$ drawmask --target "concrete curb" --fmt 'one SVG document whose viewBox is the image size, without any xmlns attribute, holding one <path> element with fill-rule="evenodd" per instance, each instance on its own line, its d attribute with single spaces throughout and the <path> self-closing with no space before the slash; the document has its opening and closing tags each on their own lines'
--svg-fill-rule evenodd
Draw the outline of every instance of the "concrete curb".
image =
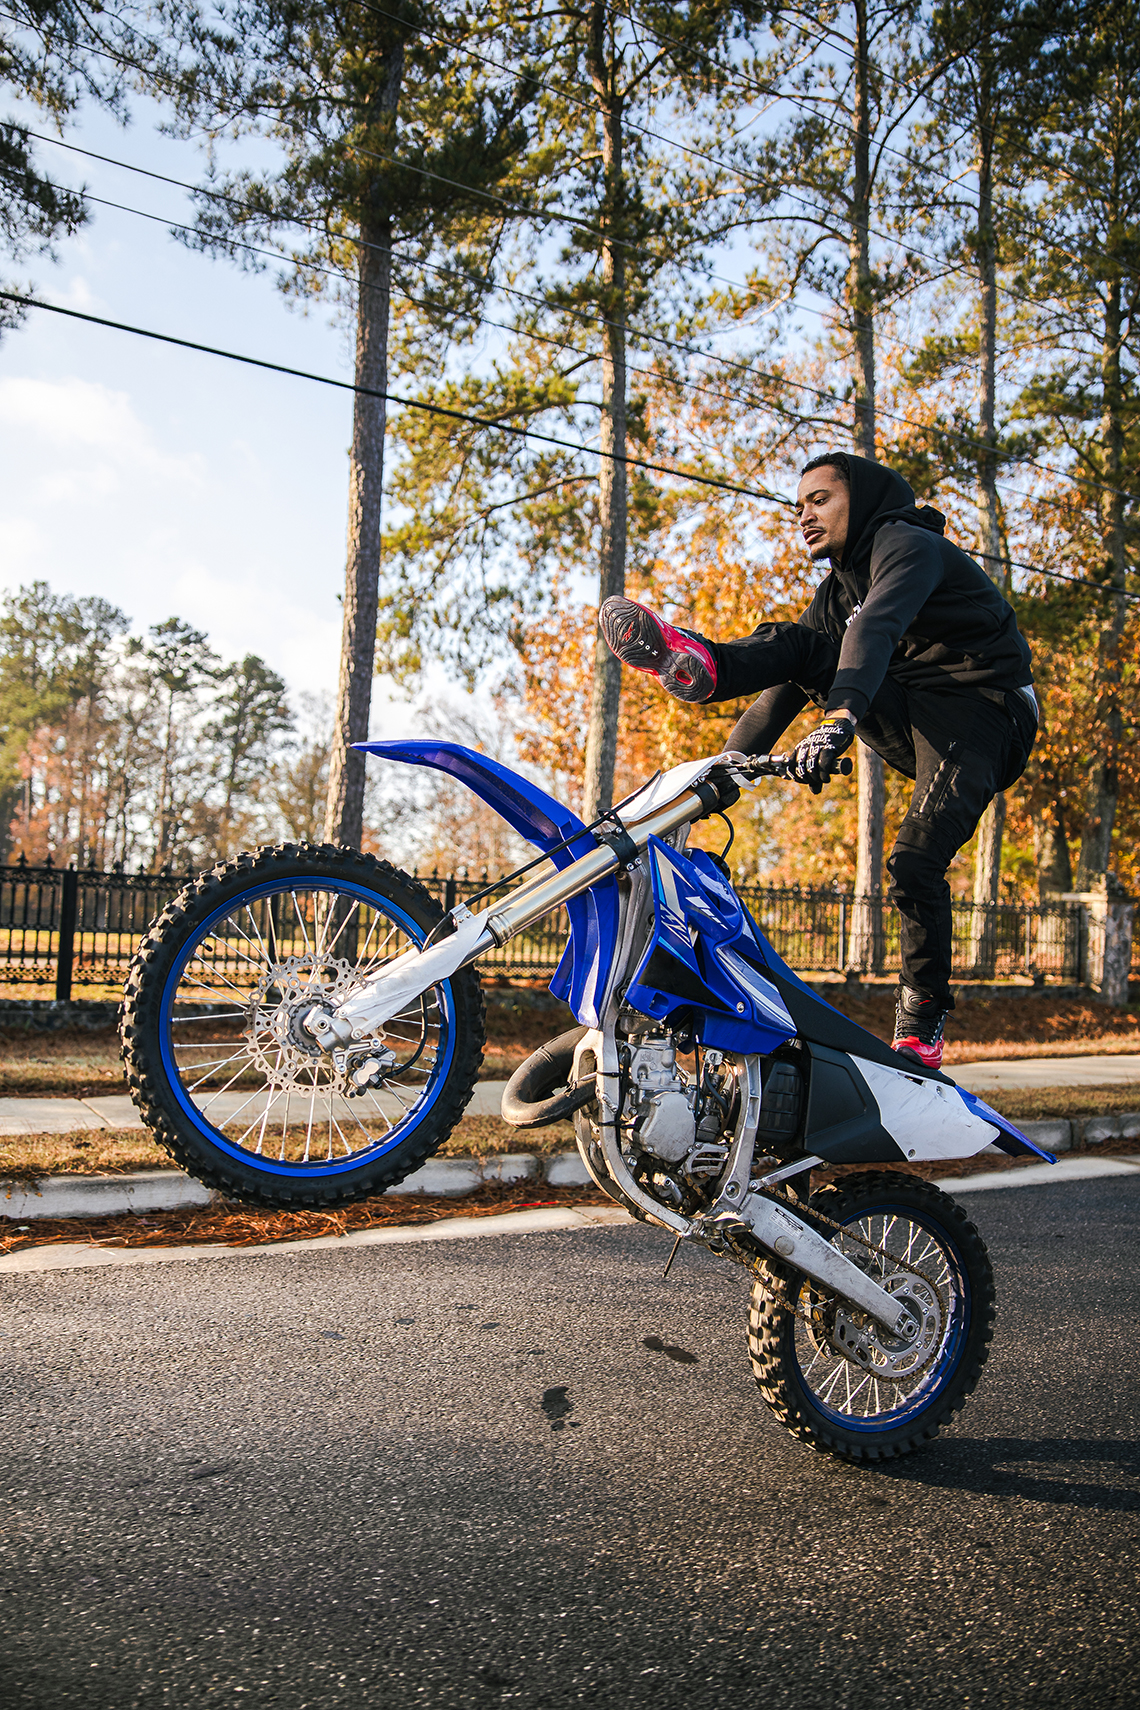
<svg viewBox="0 0 1140 1710">
<path fill-rule="evenodd" d="M 124 1212 L 146 1212 L 207 1205 L 221 1197 L 183 1172 L 171 1169 L 110 1176 L 59 1175 L 40 1178 L 35 1183 L 0 1182 L 0 1217 L 31 1222 L 43 1218 L 111 1216 Z M 387 1191 L 398 1196 L 417 1193 L 458 1199 L 489 1182 L 513 1183 L 538 1178 L 553 1186 L 588 1186 L 591 1180 L 577 1153 L 562 1153 L 544 1159 L 532 1154 L 511 1154 L 478 1159 L 472 1157 L 436 1158 Z"/>
<path fill-rule="evenodd" d="M 0 1181 L 0 1217 L 18 1221 L 65 1217 L 92 1217 L 207 1205 L 220 1197 L 179 1170 L 158 1170 L 111 1176 L 56 1176 L 39 1178 L 32 1184 Z M 482 1160 L 470 1156 L 433 1159 L 387 1192 L 398 1195 L 418 1193 L 460 1198 L 489 1182 L 509 1183 L 535 1179 L 553 1186 L 588 1186 L 591 1180 L 577 1152 L 566 1152 L 544 1158 L 526 1153 L 490 1156 Z M 1122 1140 L 1140 1140 L 1140 1112 L 1080 1119 L 1044 1121 L 1022 1124 L 1023 1132 L 1041 1148 L 1054 1153 L 1069 1153 L 1076 1144 L 1095 1145 Z M 1005 1171 L 971 1177 L 949 1178 L 963 1188 L 1010 1184 L 1012 1179 Z M 1060 1179 L 1054 1166 L 1040 1166 L 1053 1179 Z M 1027 1180 L 1027 1166 L 1017 1172 L 1016 1181 Z M 1118 1172 L 1093 1169 L 1093 1174 Z"/>
<path fill-rule="evenodd" d="M 66 1176 L 44 1177 L 30 1185 L 16 1182 L 0 1183 L 0 1216 L 16 1220 L 97 1217 L 126 1212 L 142 1213 L 208 1205 L 215 1197 L 212 1191 L 179 1170 L 155 1170 L 115 1176 Z"/>
<path fill-rule="evenodd" d="M 1110 1176 L 1140 1174 L 1140 1156 L 1133 1160 L 1079 1156 L 1059 1160 L 1057 1164 L 1028 1165 L 1012 1171 L 988 1172 L 966 1177 L 942 1179 L 934 1183 L 953 1196 L 963 1192 L 1054 1184 Z"/>
<path fill-rule="evenodd" d="M 340 1237 L 325 1237 L 241 1247 L 220 1244 L 132 1249 L 103 1248 L 90 1243 L 60 1243 L 0 1256 L 0 1276 L 90 1268 L 131 1266 L 265 1255 L 300 1254 L 315 1251 L 567 1231 L 603 1226 L 625 1226 L 635 1220 L 618 1206 L 539 1208 L 484 1217 L 447 1219 L 426 1225 L 361 1231 Z M 1078 1180 L 1121 1175 L 1140 1176 L 1140 1156 L 1133 1163 L 1115 1159 L 1071 1158 L 1052 1166 L 1027 1166 L 1016 1172 L 943 1179 L 935 1184 L 954 1194 L 966 1189 L 1006 1188 L 1059 1185 Z"/>
</svg>

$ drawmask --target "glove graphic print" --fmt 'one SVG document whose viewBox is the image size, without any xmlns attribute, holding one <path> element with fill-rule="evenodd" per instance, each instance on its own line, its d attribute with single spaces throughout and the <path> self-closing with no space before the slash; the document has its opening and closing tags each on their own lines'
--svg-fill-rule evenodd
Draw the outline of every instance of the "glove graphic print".
<svg viewBox="0 0 1140 1710">
<path fill-rule="evenodd" d="M 836 771 L 841 757 L 854 741 L 854 726 L 849 720 L 831 717 L 813 731 L 796 746 L 792 756 L 791 774 L 796 780 L 807 784 L 814 794 L 818 794 Z"/>
<path fill-rule="evenodd" d="M 656 675 L 669 694 L 678 699 L 694 703 L 706 701 L 715 691 L 717 677 L 715 663 L 708 649 L 698 637 L 667 624 L 647 608 L 622 596 L 611 596 L 603 602 L 598 616 L 601 630 L 609 650 L 627 666 Z"/>
</svg>

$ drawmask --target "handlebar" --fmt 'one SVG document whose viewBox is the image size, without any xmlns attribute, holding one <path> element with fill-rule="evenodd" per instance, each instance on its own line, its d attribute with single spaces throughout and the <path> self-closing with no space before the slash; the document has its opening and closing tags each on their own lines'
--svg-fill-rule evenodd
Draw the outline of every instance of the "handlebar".
<svg viewBox="0 0 1140 1710">
<path fill-rule="evenodd" d="M 767 776 L 779 777 L 796 782 L 790 769 L 795 758 L 791 755 L 761 755 L 748 757 L 736 764 L 734 769 L 749 778 Z M 843 757 L 837 762 L 836 773 L 848 777 L 853 771 L 853 763 L 849 757 Z"/>
</svg>

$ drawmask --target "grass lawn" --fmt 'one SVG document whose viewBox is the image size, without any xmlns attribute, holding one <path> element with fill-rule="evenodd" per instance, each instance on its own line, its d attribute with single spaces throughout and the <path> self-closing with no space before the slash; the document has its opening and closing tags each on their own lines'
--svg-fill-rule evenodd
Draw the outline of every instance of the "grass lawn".
<svg viewBox="0 0 1140 1710">
<path fill-rule="evenodd" d="M 113 1174 L 175 1167 L 172 1159 L 145 1130 L 83 1130 L 74 1133 L 0 1137 L 0 1179 L 26 1180 L 57 1174 Z M 464 1117 L 438 1155 L 443 1157 L 527 1152 L 544 1156 L 574 1150 L 573 1125 L 564 1122 L 524 1135 L 495 1117 Z"/>
</svg>

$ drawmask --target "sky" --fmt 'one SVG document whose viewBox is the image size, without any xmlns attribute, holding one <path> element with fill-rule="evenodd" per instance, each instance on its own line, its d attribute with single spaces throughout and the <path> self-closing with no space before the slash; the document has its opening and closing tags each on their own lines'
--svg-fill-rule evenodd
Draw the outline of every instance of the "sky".
<svg viewBox="0 0 1140 1710">
<path fill-rule="evenodd" d="M 257 652 L 297 691 L 333 691 L 336 683 L 344 562 L 351 395 L 32 310 L 23 326 L 0 341 L 0 583 L 6 590 L 40 577 L 60 593 L 104 596 L 125 611 L 138 630 L 175 614 L 203 630 L 225 658 Z M 46 301 L 351 380 L 351 346 L 325 309 L 303 315 L 288 306 L 269 274 L 244 274 L 233 263 L 197 255 L 171 239 L 164 225 L 96 206 L 80 236 L 60 241 L 58 264 L 40 257 L 18 269 Z M 203 160 L 195 146 L 158 135 L 154 109 L 136 100 L 134 123 L 126 130 L 97 112 L 66 134 L 66 140 L 192 182 L 202 176 Z M 43 144 L 37 151 L 41 167 L 55 180 L 169 219 L 191 220 L 187 193 Z M 29 110 L 19 116 L 44 135 L 49 128 Z"/>
<path fill-rule="evenodd" d="M 102 595 L 127 613 L 136 633 L 174 614 L 204 631 L 223 658 L 259 653 L 296 694 L 334 691 L 339 653 L 352 401 L 350 394 L 33 310 L 22 328 L 0 339 L 0 587 L 9 589 L 42 577 L 60 594 Z M 57 263 L 39 257 L 19 270 L 42 298 L 65 306 L 343 379 L 353 374 L 350 336 L 322 306 L 301 314 L 275 287 L 273 271 L 256 274 L 191 251 L 170 237 L 165 221 L 193 221 L 188 193 L 45 143 L 36 146 L 41 169 L 58 182 L 157 216 L 150 220 L 95 204 L 79 236 L 59 241 Z M 204 158 L 195 144 L 161 135 L 158 107 L 136 96 L 128 128 L 92 107 L 64 140 L 191 183 L 202 179 Z M 377 685 L 374 727 L 396 732 L 402 702 Z M 51 128 L 34 108 L 15 106 L 15 116 L 45 137 Z M 246 138 L 228 156 L 255 163 L 267 145 Z M 441 671 L 431 670 L 424 688 L 431 700 L 445 687 Z"/>
</svg>

